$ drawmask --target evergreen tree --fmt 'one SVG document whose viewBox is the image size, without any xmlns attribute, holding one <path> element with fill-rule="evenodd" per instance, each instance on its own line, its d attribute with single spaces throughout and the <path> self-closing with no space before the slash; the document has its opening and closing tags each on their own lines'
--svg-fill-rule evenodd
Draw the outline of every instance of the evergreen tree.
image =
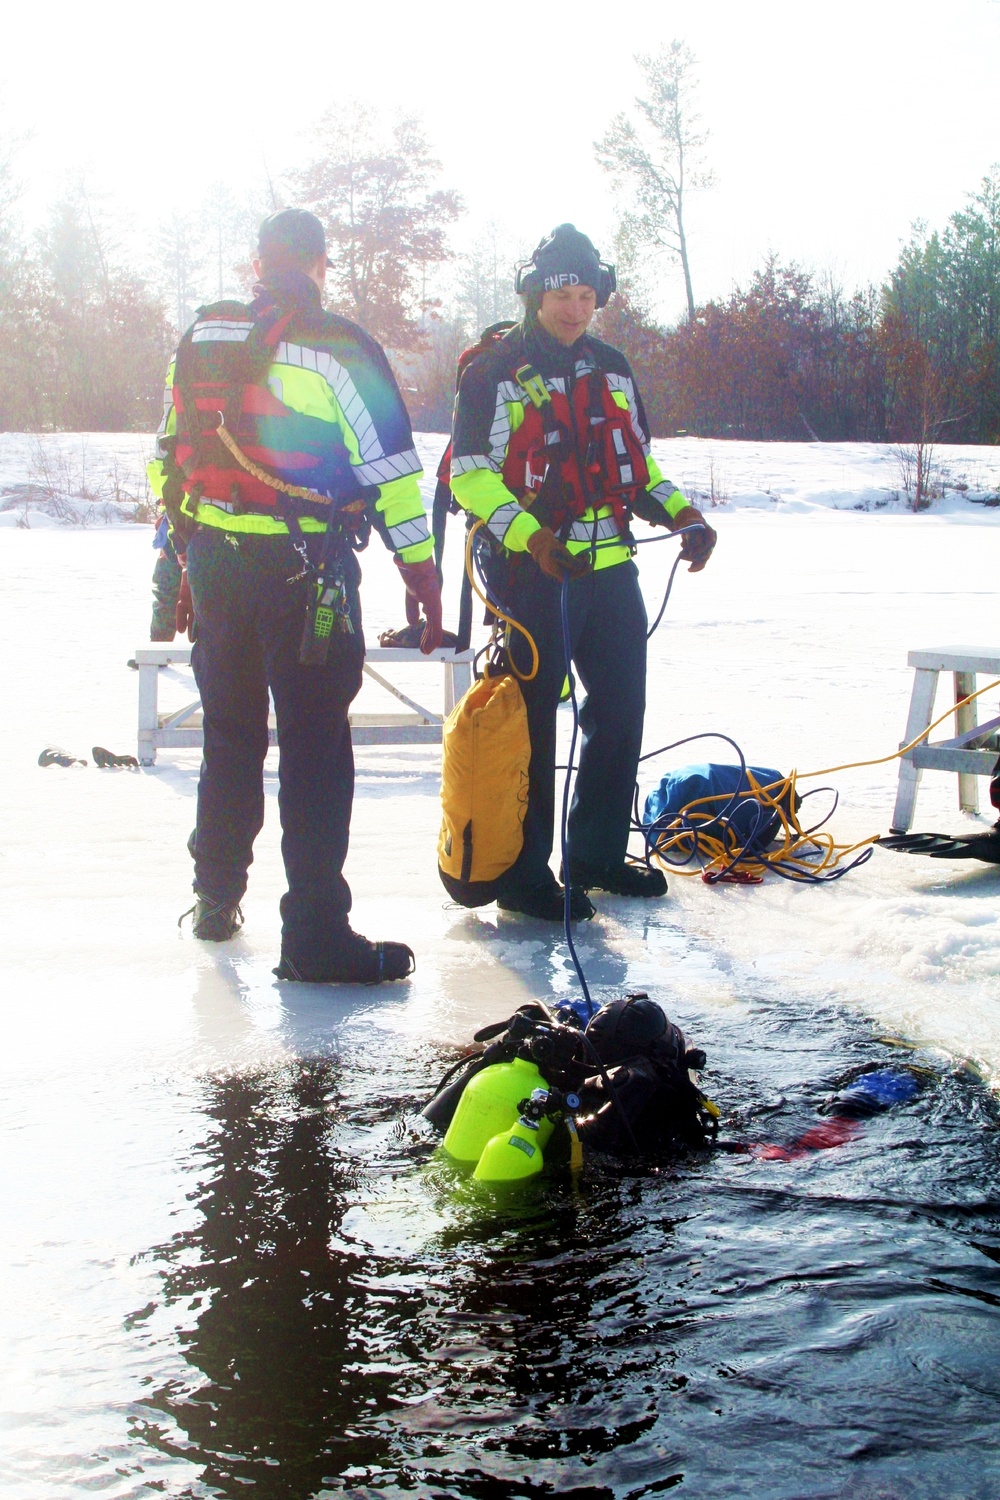
<svg viewBox="0 0 1000 1500">
<path fill-rule="evenodd" d="M 953 214 L 943 232 L 927 234 L 925 225 L 917 224 L 884 291 L 886 336 L 900 370 L 899 386 L 908 392 L 898 419 L 912 427 L 927 417 L 927 398 L 923 392 L 930 377 L 913 373 L 923 363 L 933 374 L 933 415 L 928 419 L 954 440 L 992 442 L 1000 439 L 1000 167 L 994 165 L 977 192 L 969 196 L 966 208 Z"/>
<path fill-rule="evenodd" d="M 41 298 L 37 272 L 23 243 L 16 209 L 20 193 L 15 171 L 16 143 L 9 139 L 0 139 L 0 347 L 3 353 L 0 363 L 0 430 L 30 430 L 39 426 L 44 418 L 38 378 L 37 355 L 41 338 Z"/>
<path fill-rule="evenodd" d="M 162 379 L 172 337 L 159 299 L 139 277 L 115 262 L 113 238 L 86 192 L 80 187 L 54 206 L 48 227 L 39 238 L 38 314 L 40 338 L 35 372 L 44 425 L 69 430 L 147 430 L 156 424 L 162 396 Z"/>
</svg>

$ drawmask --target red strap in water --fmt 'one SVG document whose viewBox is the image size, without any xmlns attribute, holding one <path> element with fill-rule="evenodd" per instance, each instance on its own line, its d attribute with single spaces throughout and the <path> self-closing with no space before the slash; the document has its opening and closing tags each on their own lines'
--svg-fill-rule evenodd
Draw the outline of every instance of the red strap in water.
<svg viewBox="0 0 1000 1500">
<path fill-rule="evenodd" d="M 845 1144 L 856 1136 L 862 1128 L 861 1122 L 854 1118 L 833 1117 L 807 1131 L 795 1142 L 788 1146 L 760 1144 L 752 1148 L 752 1154 L 759 1159 L 788 1162 L 797 1160 L 815 1151 L 835 1148 Z"/>
</svg>

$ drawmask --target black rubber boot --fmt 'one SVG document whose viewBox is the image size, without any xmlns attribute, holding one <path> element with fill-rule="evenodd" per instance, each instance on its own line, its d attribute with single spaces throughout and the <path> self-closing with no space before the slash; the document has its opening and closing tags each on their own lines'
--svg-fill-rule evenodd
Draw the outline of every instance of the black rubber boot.
<svg viewBox="0 0 1000 1500">
<path fill-rule="evenodd" d="M 613 868 L 600 868 L 570 859 L 570 873 L 573 884 L 585 890 L 598 889 L 620 896 L 645 898 L 661 897 L 667 893 L 667 882 L 662 872 L 645 865 L 625 863 Z"/>
<path fill-rule="evenodd" d="M 501 910 L 520 913 L 540 920 L 560 923 L 564 921 L 565 902 L 563 888 L 554 883 L 551 885 L 515 888 L 498 898 L 498 906 Z M 596 914 L 595 908 L 583 891 L 574 885 L 570 894 L 570 918 L 573 922 L 589 920 Z"/>
<path fill-rule="evenodd" d="M 415 960 L 412 950 L 405 944 L 388 941 L 372 942 L 349 929 L 307 953 L 292 954 L 283 948 L 279 964 L 273 971 L 279 979 L 310 983 L 350 983 L 370 985 L 407 978 L 415 970 Z"/>
<path fill-rule="evenodd" d="M 202 941 L 224 942 L 234 937 L 243 925 L 243 914 L 237 902 L 220 902 L 206 897 L 198 896 L 195 905 L 178 919 L 178 927 L 188 915 L 192 916 L 192 930 L 194 937 Z"/>
</svg>

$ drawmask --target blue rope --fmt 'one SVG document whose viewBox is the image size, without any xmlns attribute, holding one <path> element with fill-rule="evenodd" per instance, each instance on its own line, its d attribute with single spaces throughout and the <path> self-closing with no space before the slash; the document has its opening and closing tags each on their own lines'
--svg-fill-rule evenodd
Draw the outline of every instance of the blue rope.
<svg viewBox="0 0 1000 1500">
<path fill-rule="evenodd" d="M 560 832 L 561 852 L 564 888 L 564 930 L 567 944 L 580 985 L 587 1010 L 584 1025 L 600 1008 L 592 998 L 573 938 L 571 918 L 571 890 L 568 827 L 568 816 L 571 776 L 575 766 L 575 757 L 579 726 L 579 717 L 575 680 L 572 670 L 572 658 L 568 614 L 568 579 L 563 579 L 560 591 L 560 607 L 565 668 L 570 688 L 570 700 L 572 711 L 572 727 L 569 757 L 564 781 Z"/>
<path fill-rule="evenodd" d="M 679 834 L 690 840 L 689 852 L 682 854 L 682 847 L 660 853 L 661 862 L 680 868 L 704 857 L 699 846 L 699 824 L 687 818 L 663 814 L 651 824 L 644 824 L 639 817 L 637 783 L 633 803 L 633 832 L 641 833 L 644 839 L 646 865 L 650 867 L 659 837 L 673 824 L 669 830 L 674 837 Z M 764 867 L 790 882 L 817 885 L 835 882 L 873 857 L 874 848 L 870 845 L 848 863 L 826 871 L 812 873 L 768 859 Z M 715 884 L 745 861 L 751 865 L 765 863 L 757 857 L 757 836 L 770 821 L 770 814 L 762 804 L 758 804 L 753 829 L 743 845 L 737 848 L 733 859 L 721 870 L 711 872 L 707 877 L 708 883 Z M 740 746 L 728 736 L 719 732 L 706 732 L 689 736 L 640 756 L 641 762 L 700 739 L 719 739 L 730 745 L 739 757 L 742 783 L 746 776 L 746 761 Z M 834 800 L 826 814 L 801 834 L 807 839 L 826 824 L 835 812 L 840 796 L 831 788 L 815 788 L 804 794 L 801 800 L 825 790 L 833 791 Z M 714 823 L 728 819 L 738 802 L 748 800 L 737 789 L 719 813 L 710 820 Z"/>
<path fill-rule="evenodd" d="M 568 611 L 568 579 L 563 579 L 560 591 L 560 610 L 565 671 L 569 685 L 572 725 L 570 748 L 563 789 L 560 835 L 561 854 L 564 885 L 564 931 L 568 949 L 578 978 L 587 1012 L 585 1022 L 600 1008 L 591 996 L 584 971 L 573 939 L 571 917 L 571 888 L 568 831 L 568 817 L 571 777 L 575 769 L 575 758 L 579 727 L 579 714 L 573 670 Z M 656 618 L 647 633 L 648 641 L 661 622 L 669 600 L 676 572 L 683 558 L 679 553 L 672 566 L 663 600 Z M 687 532 L 704 529 L 697 525 L 645 539 L 639 545 L 681 537 Z M 650 866 L 650 853 L 647 845 L 646 862 Z M 599 544 L 595 543 L 591 550 L 593 554 Z M 638 792 L 636 787 L 636 822 Z"/>
</svg>

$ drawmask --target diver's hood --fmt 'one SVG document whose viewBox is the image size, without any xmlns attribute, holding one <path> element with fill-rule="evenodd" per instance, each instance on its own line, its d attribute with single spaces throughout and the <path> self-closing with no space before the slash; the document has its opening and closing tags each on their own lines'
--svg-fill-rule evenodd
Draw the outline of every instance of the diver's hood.
<svg viewBox="0 0 1000 1500">
<path fill-rule="evenodd" d="M 586 1029 L 586 1034 L 605 1066 L 613 1066 L 627 1059 L 642 1055 L 661 1064 L 697 1069 L 704 1066 L 704 1054 L 696 1049 L 687 1049 L 683 1033 L 677 1025 L 669 1020 L 661 1008 L 643 992 L 616 999 L 604 1006 L 593 1016 Z"/>
</svg>

